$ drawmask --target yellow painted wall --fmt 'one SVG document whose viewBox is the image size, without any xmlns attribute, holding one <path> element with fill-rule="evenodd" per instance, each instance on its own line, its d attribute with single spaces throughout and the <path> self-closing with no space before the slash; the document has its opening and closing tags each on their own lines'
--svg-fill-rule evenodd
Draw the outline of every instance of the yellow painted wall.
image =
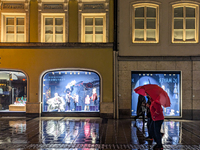
<svg viewBox="0 0 200 150">
<path fill-rule="evenodd" d="M 78 2 L 74 0 L 70 0 L 69 3 L 68 8 L 69 6 L 68 10 L 69 8 L 69 42 L 78 42 Z"/>
<path fill-rule="evenodd" d="M 102 95 L 103 93 L 102 102 L 113 102 L 113 53 L 112 49 L 105 48 L 103 49 L 0 49 L 1 59 L 0 69 L 13 69 L 22 71 L 28 75 L 28 102 L 34 103 L 39 101 L 39 82 L 40 76 L 45 70 L 59 68 L 85 68 L 92 69 L 97 71 L 101 74 L 102 80 Z"/>
<path fill-rule="evenodd" d="M 38 39 L 38 4 L 37 0 L 31 0 L 30 3 L 30 42 L 39 42 Z"/>
</svg>

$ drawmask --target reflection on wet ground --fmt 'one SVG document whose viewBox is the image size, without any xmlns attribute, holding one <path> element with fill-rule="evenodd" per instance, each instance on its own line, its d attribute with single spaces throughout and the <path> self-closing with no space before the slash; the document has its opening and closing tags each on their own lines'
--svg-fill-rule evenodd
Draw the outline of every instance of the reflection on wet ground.
<svg viewBox="0 0 200 150">
<path fill-rule="evenodd" d="M 41 117 L 43 118 L 0 118 L 0 149 L 7 149 L 11 150 L 18 149 L 16 150 L 27 149 L 49 150 L 58 149 L 62 150 L 67 149 L 74 149 L 78 150 L 81 149 L 85 150 L 108 149 L 152 149 L 156 142 L 149 142 L 144 139 L 148 134 L 146 126 L 146 122 L 143 126 L 143 122 L 139 120 L 136 122 L 130 119 L 122 120 L 105 119 L 97 118 L 73 118 L 67 117 L 59 118 L 45 117 L 47 118 Z M 161 130 L 165 133 L 162 140 L 164 149 L 200 149 L 200 131 L 199 129 L 200 121 L 184 120 L 172 120 L 166 119 L 164 122 Z"/>
</svg>

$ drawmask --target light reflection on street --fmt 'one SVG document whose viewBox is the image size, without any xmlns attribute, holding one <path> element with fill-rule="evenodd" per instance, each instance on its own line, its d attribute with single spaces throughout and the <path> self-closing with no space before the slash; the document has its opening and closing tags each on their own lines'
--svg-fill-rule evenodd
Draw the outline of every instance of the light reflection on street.
<svg viewBox="0 0 200 150">
<path fill-rule="evenodd" d="M 45 121 L 42 121 L 42 127 L 43 131 L 42 132 L 43 142 L 44 144 L 51 143 L 53 139 L 53 143 L 81 143 L 94 144 L 98 144 L 99 142 L 99 124 L 97 123 L 91 123 L 87 121 L 78 121 L 68 120 L 62 121 L 49 120 Z"/>
</svg>

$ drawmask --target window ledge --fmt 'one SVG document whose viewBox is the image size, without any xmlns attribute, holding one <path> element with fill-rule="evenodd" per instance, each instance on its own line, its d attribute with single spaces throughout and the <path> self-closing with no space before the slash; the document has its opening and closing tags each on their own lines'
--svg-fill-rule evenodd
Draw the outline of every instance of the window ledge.
<svg viewBox="0 0 200 150">
<path fill-rule="evenodd" d="M 90 48 L 111 48 L 113 47 L 113 43 L 0 43 L 0 48 L 28 48 L 26 47 L 35 48 L 64 48 L 68 47 L 73 48 L 85 48 L 83 47 L 87 48 L 89 47 Z"/>
</svg>

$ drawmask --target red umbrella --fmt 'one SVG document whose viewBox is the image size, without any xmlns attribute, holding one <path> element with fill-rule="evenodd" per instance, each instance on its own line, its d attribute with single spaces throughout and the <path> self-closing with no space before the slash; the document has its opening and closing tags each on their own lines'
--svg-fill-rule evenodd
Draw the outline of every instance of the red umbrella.
<svg viewBox="0 0 200 150">
<path fill-rule="evenodd" d="M 170 107 L 170 99 L 167 93 L 159 86 L 155 84 L 148 84 L 146 85 L 140 86 L 133 90 L 137 93 L 141 95 L 146 96 L 146 92 L 152 99 L 153 100 L 154 100 L 158 102 L 163 106 L 166 107 Z"/>
</svg>

